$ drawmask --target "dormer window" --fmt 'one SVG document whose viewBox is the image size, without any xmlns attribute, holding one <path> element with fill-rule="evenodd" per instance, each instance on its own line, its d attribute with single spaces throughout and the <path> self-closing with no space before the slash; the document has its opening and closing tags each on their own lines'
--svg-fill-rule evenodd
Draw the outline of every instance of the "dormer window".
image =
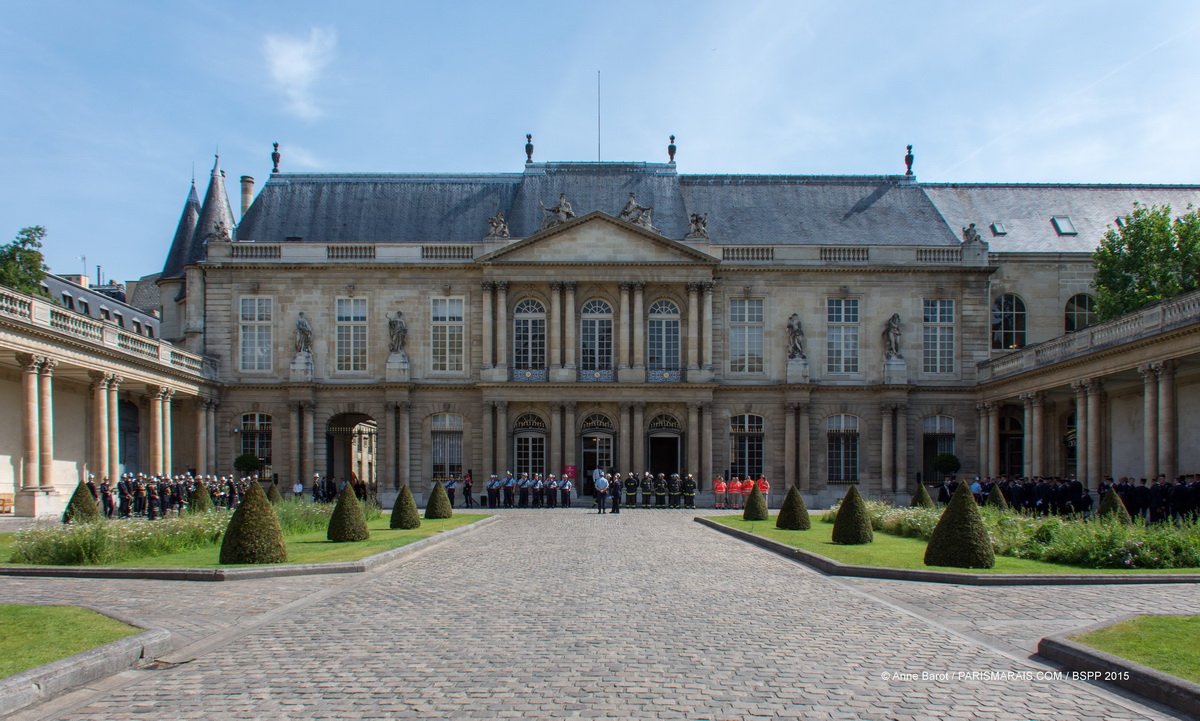
<svg viewBox="0 0 1200 721">
<path fill-rule="evenodd" d="M 1061 236 L 1068 236 L 1077 235 L 1078 232 L 1069 216 L 1062 215 L 1060 216 L 1053 216 L 1051 220 L 1057 232 Z"/>
<path fill-rule="evenodd" d="M 124 320 L 122 314 L 118 313 L 114 313 L 114 318 L 116 323 L 119 327 L 124 328 Z"/>
<path fill-rule="evenodd" d="M 65 307 L 70 310 L 75 310 L 74 302 L 73 298 L 69 292 L 64 291 L 62 294 L 62 302 Z"/>
<path fill-rule="evenodd" d="M 995 222 L 991 224 L 991 229 L 994 236 L 1003 236 L 1007 234 L 1007 230 L 1005 225 L 1001 222 Z"/>
<path fill-rule="evenodd" d="M 80 299 L 78 302 L 78 307 L 80 312 L 86 315 L 90 315 L 90 308 L 88 303 L 86 300 Z"/>
<path fill-rule="evenodd" d="M 110 310 L 102 306 L 100 309 L 100 315 L 101 319 L 106 321 L 111 320 L 111 315 Z"/>
</svg>

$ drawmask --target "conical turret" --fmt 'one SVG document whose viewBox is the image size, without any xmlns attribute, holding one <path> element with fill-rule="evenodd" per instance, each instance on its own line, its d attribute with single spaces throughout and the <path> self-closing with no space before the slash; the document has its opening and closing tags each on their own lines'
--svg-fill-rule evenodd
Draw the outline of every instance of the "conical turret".
<svg viewBox="0 0 1200 721">
<path fill-rule="evenodd" d="M 173 239 L 160 279 L 182 278 L 184 274 L 184 266 L 190 262 L 192 256 L 191 247 L 200 213 L 201 207 L 195 185 L 193 181 L 190 191 Z"/>
<path fill-rule="evenodd" d="M 185 264 L 191 264 L 206 258 L 206 244 L 215 240 L 228 240 L 232 238 L 235 224 L 231 206 L 224 185 L 224 177 L 219 166 L 219 155 L 215 159 L 209 185 L 200 212 L 191 246 L 191 252 Z"/>
</svg>

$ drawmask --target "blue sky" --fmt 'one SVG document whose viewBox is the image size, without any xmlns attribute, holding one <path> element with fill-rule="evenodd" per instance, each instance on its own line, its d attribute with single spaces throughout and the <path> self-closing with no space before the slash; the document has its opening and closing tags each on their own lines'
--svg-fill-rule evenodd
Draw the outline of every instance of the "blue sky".
<svg viewBox="0 0 1200 721">
<path fill-rule="evenodd" d="M 269 176 L 271 142 L 280 141 L 285 172 L 520 172 L 525 132 L 533 133 L 537 160 L 588 161 L 597 159 L 596 72 L 601 71 L 601 159 L 665 162 L 667 135 L 678 135 L 678 169 L 684 173 L 874 174 L 903 172 L 904 145 L 914 144 L 920 181 L 1200 183 L 1200 2 L 1030 2 L 674 1 L 544 2 L 187 2 L 42 0 L 6 3 L 0 34 L 0 240 L 7 241 L 23 226 L 41 224 L 50 232 L 45 252 L 53 270 L 68 274 L 103 265 L 105 276 L 123 281 L 160 270 L 194 170 L 202 194 L 217 146 L 236 211 L 239 175 L 252 175 L 260 185 Z"/>
</svg>

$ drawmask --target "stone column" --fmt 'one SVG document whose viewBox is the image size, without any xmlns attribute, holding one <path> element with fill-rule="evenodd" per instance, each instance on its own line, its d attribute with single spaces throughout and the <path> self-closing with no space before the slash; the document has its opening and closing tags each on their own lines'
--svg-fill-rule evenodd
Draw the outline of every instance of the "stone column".
<svg viewBox="0 0 1200 721">
<path fill-rule="evenodd" d="M 495 284 L 498 294 L 497 301 L 495 326 L 496 330 L 496 368 L 507 369 L 509 365 L 508 333 L 509 325 L 507 290 L 508 286 L 508 281 L 499 281 Z"/>
<path fill-rule="evenodd" d="M 294 401 L 289 404 L 289 425 L 290 429 L 288 454 L 288 471 L 293 481 L 298 480 L 308 489 L 311 485 L 311 477 L 306 478 L 301 468 L 301 450 L 303 434 L 302 417 L 302 404 Z"/>
<path fill-rule="evenodd" d="M 562 368 L 562 335 L 561 331 L 562 323 L 561 303 L 562 283 L 554 280 L 550 285 L 550 309 L 548 323 L 548 338 L 549 366 L 551 370 Z"/>
<path fill-rule="evenodd" d="M 618 470 L 631 467 L 633 462 L 632 457 L 632 440 L 634 433 L 631 417 L 632 404 L 628 402 L 619 402 L 620 420 L 619 452 L 615 460 Z"/>
<path fill-rule="evenodd" d="M 576 475 L 579 475 L 577 455 L 578 437 L 576 426 L 576 403 L 572 401 L 562 403 L 566 416 L 564 426 L 564 465 L 576 466 Z"/>
<path fill-rule="evenodd" d="M 1167 360 L 1159 363 L 1158 382 L 1158 421 L 1159 425 L 1158 454 L 1158 473 L 1166 476 L 1168 480 L 1174 481 L 1177 473 L 1176 464 L 1176 413 L 1174 379 L 1174 361 Z"/>
<path fill-rule="evenodd" d="M 1138 371 L 1143 381 L 1143 444 L 1144 466 L 1143 476 L 1151 482 L 1158 476 L 1158 381 L 1157 364 L 1146 364 L 1139 367 Z"/>
<path fill-rule="evenodd" d="M 989 439 L 988 444 L 989 456 L 987 476 L 993 478 L 999 475 L 1000 463 L 1000 448 L 999 437 L 1000 425 L 999 421 L 1002 404 L 997 400 L 988 405 L 988 427 Z"/>
<path fill-rule="evenodd" d="M 36 491 L 40 483 L 40 458 L 39 385 L 38 378 L 39 368 L 45 358 L 25 353 L 18 353 L 16 357 L 22 368 L 23 374 L 22 423 L 23 439 L 23 448 L 22 491 Z"/>
<path fill-rule="evenodd" d="M 699 370 L 699 329 L 700 325 L 699 318 L 699 296 L 701 284 L 696 282 L 687 283 L 688 297 L 687 324 L 687 354 L 686 363 L 688 371 Z"/>
<path fill-rule="evenodd" d="M 701 441 L 701 449 L 702 457 L 700 474 L 697 479 L 698 489 L 711 488 L 712 479 L 715 474 L 712 473 L 713 467 L 713 459 L 712 455 L 713 445 L 713 411 L 711 403 L 706 402 L 701 405 L 702 418 Z"/>
<path fill-rule="evenodd" d="M 881 429 L 882 433 L 881 444 L 881 491 L 886 492 L 894 489 L 895 478 L 894 455 L 894 425 L 893 425 L 895 406 L 891 404 L 882 404 L 881 409 Z"/>
<path fill-rule="evenodd" d="M 315 473 L 315 404 L 309 400 L 301 403 L 303 422 L 303 431 L 304 445 L 302 453 L 302 473 L 306 483 L 310 483 Z"/>
<path fill-rule="evenodd" d="M 550 402 L 550 422 L 549 426 L 550 436 L 550 472 L 559 477 L 562 473 L 562 424 L 561 420 L 562 414 L 562 402 Z"/>
<path fill-rule="evenodd" d="M 810 487 L 811 468 L 810 405 L 805 403 L 799 405 L 798 444 L 798 461 L 799 465 L 798 472 L 800 487 L 800 491 L 808 491 Z"/>
<path fill-rule="evenodd" d="M 481 404 L 483 459 L 482 477 L 485 483 L 490 474 L 502 472 L 496 470 L 495 461 L 495 431 L 493 415 L 494 404 L 490 401 L 486 401 Z"/>
<path fill-rule="evenodd" d="M 1087 419 L 1088 415 L 1087 380 L 1081 380 L 1070 383 L 1075 393 L 1076 423 L 1076 467 L 1075 474 L 1077 479 L 1086 486 L 1089 475 L 1088 466 L 1088 424 Z"/>
<path fill-rule="evenodd" d="M 784 481 L 785 489 L 794 486 L 796 482 L 796 415 L 799 404 L 789 402 L 784 405 L 785 410 L 784 417 L 785 421 L 784 428 Z"/>
<path fill-rule="evenodd" d="M 576 369 L 576 362 L 577 342 L 576 338 L 577 314 L 575 295 L 576 283 L 572 281 L 562 283 L 565 291 L 565 298 L 563 314 L 564 332 L 564 368 L 572 370 Z M 575 379 L 573 373 L 571 379 Z"/>
<path fill-rule="evenodd" d="M 629 346 L 628 342 L 630 322 L 629 294 L 632 284 L 628 282 L 620 282 L 619 287 L 619 305 L 614 342 L 617 358 L 618 369 L 626 369 L 630 367 L 629 358 Z"/>
<path fill-rule="evenodd" d="M 196 426 L 195 451 L 195 459 L 196 475 L 203 475 L 207 466 L 208 442 L 207 401 L 198 395 L 193 401 L 194 415 L 194 422 Z M 296 465 L 292 462 L 286 471 L 294 476 L 296 471 Z M 290 442 L 289 448 L 293 446 Z"/>
<path fill-rule="evenodd" d="M 44 492 L 53 492 L 53 457 L 54 453 L 53 440 L 54 431 L 53 420 L 53 396 L 52 373 L 58 362 L 54 359 L 46 358 L 39 368 L 39 470 L 40 490 Z"/>
<path fill-rule="evenodd" d="M 495 283 L 491 281 L 481 281 L 482 301 L 482 355 L 481 364 L 483 369 L 489 369 L 494 367 L 494 357 L 493 352 L 494 348 L 493 331 L 495 324 L 493 308 L 493 298 Z"/>
<path fill-rule="evenodd" d="M 646 310 L 644 300 L 644 294 L 645 282 L 639 281 L 633 283 L 634 295 L 632 310 L 633 318 L 633 367 L 639 369 L 645 369 L 645 358 L 646 336 L 645 326 Z"/>
<path fill-rule="evenodd" d="M 989 437 L 988 428 L 988 404 L 982 402 L 976 404 L 977 411 L 978 467 L 980 476 L 988 476 L 989 451 L 988 446 Z"/>
<path fill-rule="evenodd" d="M 635 402 L 632 407 L 633 413 L 633 419 L 631 432 L 632 436 L 632 458 L 630 471 L 640 473 L 648 468 L 646 464 L 645 441 L 646 441 L 644 416 L 645 402 Z"/>
<path fill-rule="evenodd" d="M 90 465 L 91 471 L 97 478 L 97 484 L 106 477 L 108 462 L 107 403 L 107 386 L 109 375 L 98 371 L 92 371 L 88 373 L 92 381 L 90 387 L 92 394 L 91 437 L 91 460 Z"/>
<path fill-rule="evenodd" d="M 150 423 L 149 454 L 149 474 L 154 475 L 160 474 L 162 469 L 162 397 L 165 389 L 161 386 L 147 385 Z"/>
<path fill-rule="evenodd" d="M 508 402 L 500 401 L 495 404 L 496 410 L 496 461 L 499 474 L 503 475 L 506 471 L 510 470 L 508 456 L 509 449 L 508 436 L 508 417 L 507 412 Z"/>
<path fill-rule="evenodd" d="M 399 491 L 399 486 L 397 470 L 398 465 L 397 450 L 397 420 L 396 403 L 386 401 L 383 405 L 383 414 L 378 426 L 378 436 L 376 442 L 376 464 L 377 484 L 380 487 Z M 378 453 L 382 444 L 382 456 Z"/>
<path fill-rule="evenodd" d="M 163 473 L 168 476 L 172 475 L 173 469 L 172 419 L 173 397 L 176 390 L 167 388 L 163 396 Z"/>
<path fill-rule="evenodd" d="M 687 403 L 688 415 L 687 440 L 687 473 L 691 473 L 695 477 L 699 477 L 700 459 L 700 445 L 699 440 L 701 435 L 700 428 L 700 404 L 695 402 Z"/>
<path fill-rule="evenodd" d="M 209 463 L 209 473 L 216 476 L 219 465 L 217 423 L 217 415 L 219 406 L 219 402 L 214 399 L 210 399 L 208 406 L 208 433 L 210 446 L 208 459 Z"/>
<path fill-rule="evenodd" d="M 401 485 L 408 485 L 411 480 L 411 451 L 412 447 L 411 440 L 411 404 L 407 402 L 397 403 L 397 466 Z"/>
<path fill-rule="evenodd" d="M 703 319 L 701 345 L 701 365 L 703 369 L 709 370 L 713 368 L 712 356 L 713 336 L 713 298 L 714 282 L 705 282 L 700 285 L 703 293 Z"/>
<path fill-rule="evenodd" d="M 896 406 L 895 445 L 895 455 L 896 461 L 895 470 L 896 482 L 895 489 L 898 494 L 907 492 L 908 454 L 908 438 L 907 421 L 908 407 L 905 403 Z"/>
<path fill-rule="evenodd" d="M 1027 393 L 1019 396 L 1023 406 L 1023 476 L 1028 477 L 1033 477 L 1033 435 L 1032 431 L 1033 419 L 1032 394 Z"/>
<path fill-rule="evenodd" d="M 1031 433 L 1032 445 L 1032 453 L 1031 476 L 1045 476 L 1044 411 L 1045 392 L 1038 391 L 1031 394 L 1031 402 L 1030 406 L 1032 415 Z"/>
<path fill-rule="evenodd" d="M 1087 390 L 1088 400 L 1087 416 L 1088 436 L 1088 474 L 1086 484 L 1086 488 L 1093 491 L 1098 488 L 1099 481 L 1102 471 L 1101 453 L 1102 449 L 1101 422 L 1101 396 L 1104 380 L 1097 378 L 1091 380 Z"/>
<path fill-rule="evenodd" d="M 120 444 L 119 421 L 119 386 L 123 380 L 122 376 L 110 376 L 108 387 L 108 400 L 107 404 L 108 420 L 108 456 L 107 465 L 109 478 L 115 483 L 120 476 Z"/>
</svg>

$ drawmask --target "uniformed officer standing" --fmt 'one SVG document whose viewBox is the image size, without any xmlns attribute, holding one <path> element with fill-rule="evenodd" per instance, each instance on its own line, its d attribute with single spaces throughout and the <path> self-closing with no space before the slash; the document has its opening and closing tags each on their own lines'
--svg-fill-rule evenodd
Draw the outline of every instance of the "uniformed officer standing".
<svg viewBox="0 0 1200 721">
<path fill-rule="evenodd" d="M 502 484 L 504 503 L 504 508 L 514 508 L 515 492 L 516 480 L 511 471 L 506 471 Z"/>
<path fill-rule="evenodd" d="M 695 499 L 697 488 L 696 482 L 692 474 L 689 474 L 683 479 L 681 488 L 683 499 L 683 507 L 687 509 L 695 509 Z"/>
<path fill-rule="evenodd" d="M 495 508 L 499 507 L 500 499 L 500 489 L 501 485 L 497 474 L 491 474 L 486 485 L 488 504 L 489 508 Z"/>
<path fill-rule="evenodd" d="M 630 472 L 624 480 L 624 488 L 626 495 L 625 502 L 626 508 L 634 508 L 637 504 L 637 496 L 639 485 L 636 473 Z"/>
<path fill-rule="evenodd" d="M 641 498 L 641 508 L 648 509 L 653 506 L 653 502 L 652 498 L 654 483 L 654 479 L 652 475 L 649 471 L 644 471 L 640 482 Z"/>
<path fill-rule="evenodd" d="M 611 500 L 611 513 L 618 514 L 620 510 L 621 493 L 620 482 L 621 477 L 619 473 L 614 473 L 609 480 L 609 484 Z"/>
<path fill-rule="evenodd" d="M 670 508 L 679 508 L 680 504 L 681 482 L 678 473 L 673 473 L 667 481 L 668 491 L 668 502 Z"/>
<path fill-rule="evenodd" d="M 530 485 L 532 498 L 532 508 L 541 508 L 543 504 L 544 483 L 540 474 L 534 474 L 533 478 Z"/>
<path fill-rule="evenodd" d="M 668 486 L 665 474 L 659 473 L 655 479 L 654 483 L 655 503 L 655 508 L 662 509 L 667 508 L 667 500 Z"/>
<path fill-rule="evenodd" d="M 445 489 L 448 496 L 450 507 L 453 508 L 455 503 L 458 484 L 458 479 L 452 475 L 445 484 Z"/>
<path fill-rule="evenodd" d="M 725 509 L 725 503 L 726 485 L 723 476 L 718 475 L 714 480 L 713 488 L 714 492 L 714 507 L 718 509 Z"/>
<path fill-rule="evenodd" d="M 527 473 L 522 473 L 521 477 L 516 482 L 516 486 L 518 494 L 518 499 L 517 506 L 520 508 L 528 508 L 530 504 L 530 491 L 532 482 Z"/>
<path fill-rule="evenodd" d="M 559 484 L 554 474 L 550 474 L 547 479 L 544 488 L 544 504 L 546 508 L 555 508 L 557 504 L 558 490 Z"/>
<path fill-rule="evenodd" d="M 573 488 L 573 480 L 569 477 L 564 477 L 559 486 L 561 498 L 561 507 L 566 508 L 571 507 L 571 495 Z"/>
</svg>

